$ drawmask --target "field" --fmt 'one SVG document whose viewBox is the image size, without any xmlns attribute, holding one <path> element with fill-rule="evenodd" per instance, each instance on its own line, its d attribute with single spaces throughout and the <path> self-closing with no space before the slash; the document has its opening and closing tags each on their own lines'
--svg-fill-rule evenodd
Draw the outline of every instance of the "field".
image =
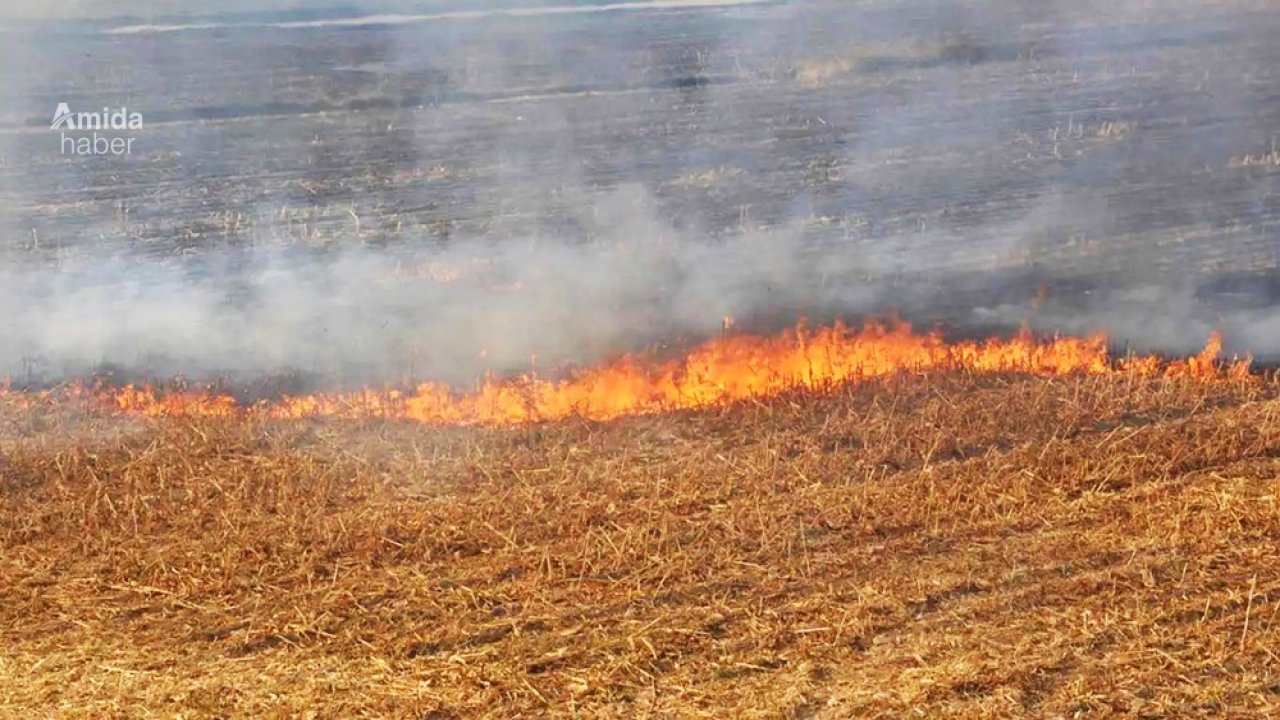
<svg viewBox="0 0 1280 720">
<path fill-rule="evenodd" d="M 7 404 L 0 423 L 0 715 L 80 717 L 900 717 L 1264 716 L 1280 707 L 1276 614 L 1280 599 L 1280 503 L 1274 487 L 1280 454 L 1280 394 L 1271 378 L 1169 379 L 1125 374 L 1049 379 L 1013 374 L 902 374 L 820 392 L 805 391 L 713 409 L 595 423 L 574 420 L 506 429 L 444 428 L 380 421 L 121 418 L 64 403 L 31 408 Z"/>
<path fill-rule="evenodd" d="M 370 244 L 430 247 L 533 235 L 584 240 L 603 233 L 593 213 L 621 190 L 642 186 L 667 233 L 707 243 L 752 228 L 776 229 L 859 259 L 859 281 L 909 276 L 973 273 L 982 292 L 886 293 L 863 312 L 912 311 L 914 317 L 968 313 L 1014 272 L 1063 287 L 1051 300 L 1085 301 L 1082 289 L 1184 280 L 1191 288 L 1274 269 L 1280 166 L 1273 163 L 1280 104 L 1276 13 L 1262 0 L 1035 6 L 995 0 L 951 13 L 914 0 L 880 4 L 792 0 L 664 10 L 280 29 L 267 12 L 221 30 L 118 34 L 128 20 L 85 24 L 79 31 L 15 33 L 10 37 L 12 100 L 0 114 L 0 198 L 13 230 L 3 239 L 8 256 L 72 257 L 105 248 L 146 257 L 196 256 L 216 249 L 282 241 L 309 248 Z M 98 162 L 62 157 L 47 119 L 60 100 L 82 109 L 125 103 L 147 116 L 133 157 Z"/>
<path fill-rule="evenodd" d="M 1280 492 L 1280 15 L 1273 0 L 1145 0 L 1138 2 L 975 0 L 355 0 L 344 2 L 213 0 L 183 9 L 149 0 L 0 7 L 0 556 L 0 718 L 943 717 L 1280 717 Z M 128 156 L 69 155 L 49 117 L 65 103 L 79 113 L 126 106 L 146 117 Z M 885 318 L 848 333 L 835 319 Z"/>
</svg>

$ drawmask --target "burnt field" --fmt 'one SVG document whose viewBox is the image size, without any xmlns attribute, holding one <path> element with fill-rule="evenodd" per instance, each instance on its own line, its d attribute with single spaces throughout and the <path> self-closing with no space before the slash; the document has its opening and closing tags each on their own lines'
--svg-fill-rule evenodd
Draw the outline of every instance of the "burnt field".
<svg viewBox="0 0 1280 720">
<path fill-rule="evenodd" d="M 476 248 L 503 238 L 589 244 L 618 231 L 711 246 L 751 232 L 779 236 L 800 270 L 784 279 L 749 276 L 764 298 L 725 310 L 765 328 L 792 322 L 800 312 L 822 317 L 897 310 L 914 320 L 1005 331 L 1024 319 L 1038 291 L 1038 325 L 1051 330 L 1110 330 L 1122 342 L 1182 351 L 1197 347 L 1212 326 L 1224 326 L 1232 350 L 1272 354 L 1280 198 L 1280 51 L 1274 42 L 1280 19 L 1266 3 L 1155 3 L 1124 8 L 986 3 L 946 11 L 915 3 L 854 4 L 815 2 L 720 3 L 521 15 L 447 3 L 427 19 L 353 20 L 353 10 L 101 19 L 54 27 L 13 23 L 6 36 L 10 100 L 2 114 L 0 194 L 9 262 L 69 263 L 102 253 L 160 260 L 197 276 L 227 248 L 273 246 L 313 255 L 366 244 L 429 257 L 443 248 Z M 77 108 L 126 105 L 147 117 L 131 155 L 123 158 L 64 158 L 47 119 L 60 101 Z M 520 285 L 520 271 L 506 268 L 495 283 Z M 632 222 L 633 203 L 645 204 L 644 222 Z"/>
</svg>

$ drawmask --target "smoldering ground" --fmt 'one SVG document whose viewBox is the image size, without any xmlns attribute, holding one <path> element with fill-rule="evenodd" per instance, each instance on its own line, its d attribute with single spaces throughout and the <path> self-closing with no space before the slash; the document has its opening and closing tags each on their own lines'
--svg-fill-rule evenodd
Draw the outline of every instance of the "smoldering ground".
<svg viewBox="0 0 1280 720">
<path fill-rule="evenodd" d="M 1110 332 L 1117 345 L 1175 353 L 1194 350 L 1218 327 L 1234 352 L 1280 353 L 1275 304 L 1280 167 L 1265 160 L 1280 126 L 1280 51 L 1271 40 L 1280 22 L 1264 2 L 1034 3 L 858 3 L 814 1 L 484 17 L 478 11 L 559 4 L 371 2 L 355 7 L 178 7 L 140 2 L 122 10 L 88 2 L 70 23 L 21 20 L 24 33 L 5 47 L 0 220 L 8 239 L 0 304 L 0 374 L 56 381 L 112 365 L 150 374 L 245 378 L 293 370 L 344 383 L 436 378 L 463 383 L 478 373 L 591 362 L 616 352 L 687 343 L 716 334 L 727 314 L 749 330 L 774 331 L 805 314 L 815 321 L 895 311 L 921 325 L 943 322 L 956 333 L 1009 331 L 1026 319 L 1043 331 Z M 116 160 L 61 158 L 46 130 L 49 110 L 61 100 L 83 107 L 130 105 L 149 118 L 136 155 Z M 167 32 L 114 32 L 149 25 Z"/>
</svg>

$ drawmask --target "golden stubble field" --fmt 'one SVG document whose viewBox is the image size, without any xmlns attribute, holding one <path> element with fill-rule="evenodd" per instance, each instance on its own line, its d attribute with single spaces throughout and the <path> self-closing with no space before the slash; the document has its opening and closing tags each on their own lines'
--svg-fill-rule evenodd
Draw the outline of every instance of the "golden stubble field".
<svg viewBox="0 0 1280 720">
<path fill-rule="evenodd" d="M 796 393 L 725 408 L 595 423 L 572 421 L 511 429 L 437 428 L 385 421 L 109 418 L 68 404 L 0 409 L 0 716 L 9 717 L 872 717 L 1258 717 L 1280 713 L 1280 499 L 1280 394 L 1270 378 L 1195 380 L 1116 375 L 1060 378 L 942 373 L 884 378 L 826 394 Z"/>
</svg>

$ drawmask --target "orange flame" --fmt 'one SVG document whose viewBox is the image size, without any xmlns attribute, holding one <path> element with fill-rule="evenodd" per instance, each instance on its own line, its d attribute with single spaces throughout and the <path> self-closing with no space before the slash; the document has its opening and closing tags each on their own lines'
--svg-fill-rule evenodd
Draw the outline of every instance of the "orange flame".
<svg viewBox="0 0 1280 720">
<path fill-rule="evenodd" d="M 560 380 L 543 380 L 531 373 L 511 379 L 486 378 L 474 391 L 460 392 L 439 384 L 425 383 L 410 392 L 395 390 L 367 390 L 299 396 L 244 406 L 228 395 L 205 391 L 164 392 L 151 387 L 128 386 L 98 391 L 96 396 L 121 413 L 151 416 L 230 416 L 247 412 L 278 419 L 321 417 L 397 419 L 444 425 L 516 424 L 576 417 L 599 420 L 680 409 L 704 408 L 743 399 L 771 396 L 796 388 L 827 389 L 846 383 L 903 372 L 960 371 L 986 373 L 1012 372 L 1045 376 L 1123 374 L 1204 379 L 1241 378 L 1249 375 L 1249 360 L 1220 363 L 1221 337 L 1215 332 L 1200 355 L 1167 362 L 1153 356 L 1132 356 L 1112 362 L 1104 335 L 1037 340 L 1025 329 L 1013 338 L 947 343 L 939 333 L 914 333 L 909 326 L 868 322 L 859 332 L 839 323 L 810 332 L 804 325 L 771 337 L 726 334 L 703 344 L 679 359 L 663 361 L 626 356 Z"/>
</svg>

